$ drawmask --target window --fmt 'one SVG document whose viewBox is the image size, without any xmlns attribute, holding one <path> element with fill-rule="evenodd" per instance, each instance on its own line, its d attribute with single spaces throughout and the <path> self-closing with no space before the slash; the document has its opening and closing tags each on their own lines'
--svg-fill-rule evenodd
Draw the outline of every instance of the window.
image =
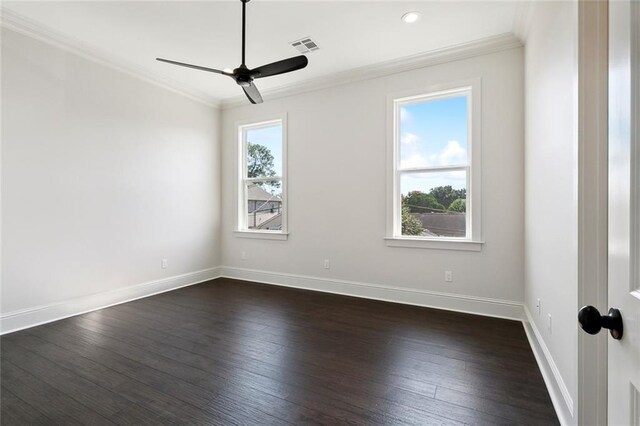
<svg viewBox="0 0 640 426">
<path fill-rule="evenodd" d="M 435 90 L 425 94 L 391 98 L 392 133 L 390 139 L 390 201 L 387 239 L 391 245 L 479 250 L 480 246 L 466 243 L 478 243 L 480 239 L 479 202 L 479 137 L 478 126 L 474 125 L 479 114 L 479 82 L 472 82 L 467 85 Z"/>
<path fill-rule="evenodd" d="M 239 171 L 237 232 L 243 236 L 256 236 L 260 238 L 272 238 L 285 239 L 281 236 L 286 236 L 286 158 L 285 118 L 248 124 L 238 125 L 239 150 Z"/>
</svg>

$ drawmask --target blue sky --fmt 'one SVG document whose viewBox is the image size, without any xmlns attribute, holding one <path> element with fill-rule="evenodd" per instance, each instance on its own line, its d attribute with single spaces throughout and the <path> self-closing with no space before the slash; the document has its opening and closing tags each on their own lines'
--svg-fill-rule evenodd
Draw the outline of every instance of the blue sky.
<svg viewBox="0 0 640 426">
<path fill-rule="evenodd" d="M 459 96 L 451 98 L 441 99 L 402 106 L 400 110 L 400 167 L 454 166 L 467 164 L 467 96 Z M 433 186 L 451 185 L 455 188 L 464 188 L 466 184 L 465 172 L 457 171 L 453 172 L 425 173 L 406 175 L 401 179 L 401 193 L 405 194 L 416 189 L 427 193 Z"/>
<path fill-rule="evenodd" d="M 263 145 L 269 149 L 274 157 L 274 168 L 277 176 L 282 176 L 282 163 L 283 159 L 282 148 L 282 127 L 279 123 L 272 126 L 255 129 L 247 129 L 247 141 L 250 143 Z"/>
</svg>

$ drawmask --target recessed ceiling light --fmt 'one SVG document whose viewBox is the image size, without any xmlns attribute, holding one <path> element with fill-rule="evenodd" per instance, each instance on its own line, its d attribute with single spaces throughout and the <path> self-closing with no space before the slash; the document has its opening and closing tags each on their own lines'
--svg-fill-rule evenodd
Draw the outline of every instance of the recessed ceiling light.
<svg viewBox="0 0 640 426">
<path fill-rule="evenodd" d="M 413 11 L 415 12 L 408 12 L 403 15 L 402 15 L 401 19 L 406 23 L 413 23 L 419 20 L 420 18 L 420 13 Z"/>
</svg>

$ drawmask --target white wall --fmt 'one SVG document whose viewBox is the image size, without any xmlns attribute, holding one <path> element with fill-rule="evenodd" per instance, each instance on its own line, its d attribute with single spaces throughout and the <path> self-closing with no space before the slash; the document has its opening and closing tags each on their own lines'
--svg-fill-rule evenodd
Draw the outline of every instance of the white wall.
<svg viewBox="0 0 640 426">
<path fill-rule="evenodd" d="M 219 237 L 220 211 L 219 111 L 105 66 L 3 28 L 2 38 L 2 316 L 21 310 L 61 302 L 218 266 L 221 249 Z M 161 269 L 161 258 L 168 258 L 168 268 Z"/>
<path fill-rule="evenodd" d="M 224 266 L 371 284 L 394 288 L 400 287 L 519 302 L 523 300 L 523 53 L 519 48 L 274 100 L 266 99 L 265 104 L 242 106 L 223 110 L 223 206 L 222 234 Z M 387 94 L 477 77 L 482 77 L 482 227 L 485 244 L 481 252 L 473 252 L 389 247 L 385 246 Z M 240 120 L 261 119 L 283 112 L 288 114 L 289 190 L 289 241 L 252 240 L 234 236 L 234 198 L 236 151 L 235 123 Z M 454 284 L 444 282 L 444 270 L 453 270 Z M 322 259 L 331 259 L 331 270 L 324 270 Z M 329 283 L 316 281 L 317 288 L 330 289 Z M 241 251 L 247 252 L 247 260 L 241 260 Z M 260 279 L 267 275 L 252 275 Z"/>
<path fill-rule="evenodd" d="M 577 4 L 573 2 L 538 2 L 533 11 L 531 28 L 527 36 L 525 59 L 525 128 L 525 303 L 556 367 L 560 380 L 561 403 L 565 406 L 558 414 L 569 422 L 573 421 L 568 408 L 577 398 L 577 270 L 578 266 L 577 239 L 577 39 Z M 537 298 L 541 298 L 541 312 L 536 311 Z M 548 315 L 552 315 L 552 327 L 548 329 Z"/>
</svg>

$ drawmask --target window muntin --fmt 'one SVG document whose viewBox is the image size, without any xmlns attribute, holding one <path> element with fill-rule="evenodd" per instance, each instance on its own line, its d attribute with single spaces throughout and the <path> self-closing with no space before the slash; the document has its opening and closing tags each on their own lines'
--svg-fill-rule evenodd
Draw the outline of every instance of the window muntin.
<svg viewBox="0 0 640 426">
<path fill-rule="evenodd" d="M 240 173 L 238 196 L 238 230 L 243 231 L 269 233 L 284 233 L 286 229 L 285 169 L 286 165 L 284 129 L 284 119 L 243 125 L 239 126 L 240 163 L 239 167 Z"/>
<path fill-rule="evenodd" d="M 467 87 L 430 94 L 393 100 L 394 116 L 394 201 L 393 237 L 417 239 L 471 239 L 471 145 L 471 87 Z"/>
</svg>

